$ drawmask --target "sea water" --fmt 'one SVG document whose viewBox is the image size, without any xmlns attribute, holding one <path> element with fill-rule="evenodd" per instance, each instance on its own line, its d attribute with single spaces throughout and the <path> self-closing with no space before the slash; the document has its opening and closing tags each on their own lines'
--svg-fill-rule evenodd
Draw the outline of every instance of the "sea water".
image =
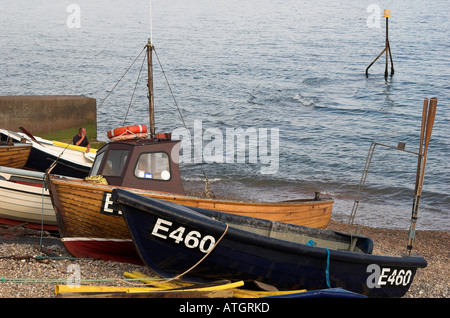
<svg viewBox="0 0 450 318">
<path fill-rule="evenodd" d="M 97 100 L 98 140 L 107 141 L 106 130 L 124 125 L 148 123 L 147 76 L 143 50 L 150 36 L 155 49 L 153 57 L 156 132 L 183 132 L 197 142 L 197 149 L 190 153 L 200 153 L 200 159 L 181 162 L 183 182 L 187 189 L 202 192 L 206 173 L 215 194 L 247 200 L 273 201 L 312 197 L 320 190 L 322 197 L 334 197 L 333 217 L 346 222 L 353 206 L 371 142 L 375 142 L 394 147 L 400 142 L 406 143 L 406 150 L 418 153 L 423 99 L 434 97 L 438 98 L 437 114 L 430 143 L 417 229 L 449 231 L 450 183 L 449 156 L 450 78 L 449 5 L 448 0 L 395 2 L 383 1 L 213 0 L 153 0 L 150 13 L 150 1 L 126 1 L 46 0 L 26 1 L 2 0 L 0 4 L 0 95 L 33 95 L 60 94 L 89 96 Z M 410 222 L 418 156 L 378 145 L 373 157 L 354 223 L 391 228 L 408 228 Z M 385 47 L 386 19 L 383 15 L 384 9 L 390 9 L 389 38 L 395 73 L 385 78 L 385 54 L 373 64 L 366 79 L 365 70 Z M 247 149 L 244 158 L 239 159 L 225 144 L 230 131 L 247 133 L 250 141 L 239 145 Z M 273 160 L 270 173 L 263 173 L 269 159 Z M 263 161 L 260 149 L 272 156 Z M 256 157 L 251 161 L 250 153 L 256 149 Z"/>
</svg>

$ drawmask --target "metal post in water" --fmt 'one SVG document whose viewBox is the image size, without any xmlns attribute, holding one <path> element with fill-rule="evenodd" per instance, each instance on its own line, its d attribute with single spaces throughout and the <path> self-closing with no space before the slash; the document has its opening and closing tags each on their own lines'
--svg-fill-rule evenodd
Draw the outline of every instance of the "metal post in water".
<svg viewBox="0 0 450 318">
<path fill-rule="evenodd" d="M 388 75 L 388 65 L 389 59 L 390 57 L 391 67 L 391 77 L 394 73 L 393 61 L 392 57 L 389 40 L 388 31 L 388 20 L 390 17 L 390 10 L 386 9 L 384 11 L 384 16 L 386 19 L 386 32 L 385 47 L 383 50 L 374 60 L 366 69 L 366 77 L 368 77 L 368 71 L 370 67 L 374 64 L 383 53 L 386 53 L 386 58 L 385 75 L 385 79 Z"/>
<path fill-rule="evenodd" d="M 386 59 L 385 66 L 385 77 L 389 76 L 388 75 L 388 41 L 388 21 L 389 17 L 387 16 L 386 15 L 386 11 L 385 9 L 385 14 L 384 16 L 386 20 L 386 29 L 385 46 Z"/>
</svg>

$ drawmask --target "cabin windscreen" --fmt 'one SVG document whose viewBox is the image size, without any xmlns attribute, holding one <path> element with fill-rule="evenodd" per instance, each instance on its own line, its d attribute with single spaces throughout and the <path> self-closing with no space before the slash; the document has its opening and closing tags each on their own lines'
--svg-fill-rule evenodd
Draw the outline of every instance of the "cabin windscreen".
<svg viewBox="0 0 450 318">
<path fill-rule="evenodd" d="M 100 174 L 104 176 L 114 176 L 116 177 L 121 176 L 124 167 L 127 159 L 128 157 L 129 151 L 127 150 L 110 150 L 106 161 Z"/>
<path fill-rule="evenodd" d="M 170 169 L 169 156 L 164 152 L 154 152 L 150 153 L 142 153 L 139 157 L 134 171 L 134 175 L 138 178 L 146 179 L 167 180 L 171 179 Z"/>
<path fill-rule="evenodd" d="M 99 153 L 96 157 L 92 167 L 89 175 L 92 176 L 99 175 L 99 169 L 103 159 L 105 152 Z"/>
</svg>

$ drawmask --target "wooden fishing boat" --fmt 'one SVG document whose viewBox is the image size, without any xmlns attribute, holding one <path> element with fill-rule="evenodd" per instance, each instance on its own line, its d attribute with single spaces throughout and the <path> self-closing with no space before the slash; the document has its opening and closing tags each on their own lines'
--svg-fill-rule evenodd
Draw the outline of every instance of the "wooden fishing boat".
<svg viewBox="0 0 450 318">
<path fill-rule="evenodd" d="M 152 53 L 153 47 L 149 39 L 147 48 L 150 128 L 148 132 L 146 125 L 137 125 L 122 127 L 110 130 L 107 134 L 111 141 L 98 150 L 88 178 L 95 179 L 99 176 L 108 184 L 96 184 L 91 181 L 71 179 L 55 176 L 52 171 L 48 171 L 47 183 L 57 219 L 60 235 L 68 251 L 77 257 L 86 257 L 135 263 L 141 263 L 132 243 L 131 237 L 120 211 L 114 208 L 109 198 L 114 188 L 122 187 L 144 195 L 178 203 L 196 208 L 205 208 L 230 213 L 234 213 L 320 228 L 328 227 L 331 216 L 333 200 L 316 197 L 308 200 L 293 200 L 288 202 L 266 203 L 240 202 L 208 199 L 186 196 L 181 180 L 178 163 L 181 141 L 171 140 L 171 135 L 163 133 L 155 134 L 152 71 Z"/>
<path fill-rule="evenodd" d="M 33 136 L 25 129 L 21 127 L 26 133 L 14 132 L 4 129 L 0 129 L 1 140 L 6 140 L 10 139 L 17 143 L 24 138 L 32 147 L 27 161 L 25 167 L 34 170 L 44 172 L 56 161 L 58 162 L 52 171 L 56 174 L 73 177 L 82 178 L 86 177 L 88 175 L 95 157 L 95 153 L 86 153 L 82 150 L 69 147 L 64 147 L 59 144 L 54 144 L 52 141 Z"/>
<path fill-rule="evenodd" d="M 57 220 L 60 236 L 67 250 L 76 257 L 85 257 L 141 264 L 141 261 L 132 243 L 131 236 L 123 218 L 121 211 L 114 205 L 110 198 L 113 188 L 124 188 L 139 194 L 177 203 L 195 208 L 204 208 L 237 214 L 264 218 L 315 227 L 325 228 L 330 221 L 333 200 L 303 200 L 272 203 L 258 203 L 211 199 L 188 196 L 180 194 L 172 194 L 149 189 L 140 189 L 123 186 L 106 185 L 80 179 L 67 178 L 50 174 L 47 181 Z M 152 185 L 152 180 L 147 180 L 148 186 Z"/>
<path fill-rule="evenodd" d="M 31 143 L 14 143 L 0 142 L 0 166 L 3 166 L 15 168 L 20 168 L 24 167 L 28 159 L 31 149 Z"/>
<path fill-rule="evenodd" d="M 346 290 L 371 297 L 401 297 L 408 291 L 418 268 L 424 268 L 427 264 L 426 260 L 418 255 L 396 257 L 376 255 L 372 254 L 373 243 L 371 239 L 362 236 L 346 234 L 330 230 L 316 229 L 208 210 L 195 211 L 187 207 L 137 194 L 121 189 L 114 189 L 111 200 L 120 206 L 136 247 L 145 264 L 160 276 L 169 278 L 182 276 L 185 280 L 194 282 L 206 279 L 254 280 L 273 285 L 280 289 L 303 289 L 311 290 L 340 287 Z"/>
<path fill-rule="evenodd" d="M 48 190 L 43 187 L 45 177 L 44 173 L 0 166 L 0 196 L 1 200 L 0 209 L 0 224 L 14 225 L 26 223 L 27 227 L 35 229 L 41 229 L 49 231 L 58 231 L 56 218 Z"/>
</svg>

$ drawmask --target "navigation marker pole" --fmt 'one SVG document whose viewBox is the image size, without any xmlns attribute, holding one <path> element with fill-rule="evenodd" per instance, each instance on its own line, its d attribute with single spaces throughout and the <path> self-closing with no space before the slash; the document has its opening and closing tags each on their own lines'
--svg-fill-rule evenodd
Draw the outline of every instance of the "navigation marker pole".
<svg viewBox="0 0 450 318">
<path fill-rule="evenodd" d="M 390 16 L 390 10 L 386 9 L 384 11 L 384 16 L 386 19 L 386 34 L 385 47 L 383 50 L 375 59 L 366 69 L 366 77 L 368 77 L 368 71 L 370 67 L 374 64 L 383 53 L 386 53 L 386 58 L 385 75 L 385 79 L 388 75 L 388 61 L 390 57 L 391 67 L 391 77 L 394 73 L 393 61 L 389 42 L 388 33 L 388 20 Z"/>
</svg>

